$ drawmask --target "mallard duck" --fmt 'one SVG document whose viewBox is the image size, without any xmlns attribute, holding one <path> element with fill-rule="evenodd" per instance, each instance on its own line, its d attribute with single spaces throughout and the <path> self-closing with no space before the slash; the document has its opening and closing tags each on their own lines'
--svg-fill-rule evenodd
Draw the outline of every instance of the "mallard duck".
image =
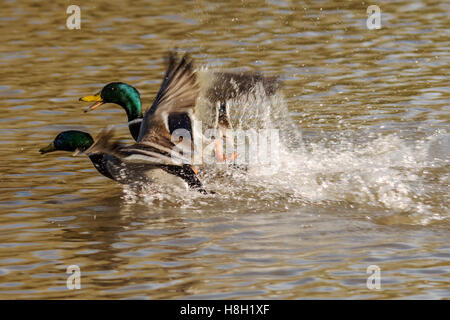
<svg viewBox="0 0 450 320">
<path fill-rule="evenodd" d="M 274 95 L 281 85 L 280 79 L 276 76 L 270 77 L 266 77 L 258 72 L 210 72 L 203 70 L 198 72 L 201 79 L 200 84 L 200 95 L 206 98 L 206 103 L 200 108 L 196 108 L 196 118 L 201 120 L 208 119 L 206 122 L 219 129 L 219 135 L 225 136 L 227 131 L 232 128 L 229 113 L 229 101 L 245 94 L 247 94 L 258 85 L 262 85 L 266 95 L 269 96 Z M 141 101 L 139 92 L 136 88 L 126 83 L 120 82 L 111 82 L 104 86 L 100 92 L 94 95 L 86 96 L 79 99 L 80 101 L 89 102 L 94 102 L 85 112 L 91 111 L 104 104 L 109 103 L 117 104 L 125 110 L 128 118 L 128 124 L 131 135 L 137 141 L 141 124 L 143 118 Z M 189 121 L 183 113 L 177 117 L 173 116 L 169 118 L 168 127 L 171 134 L 175 129 L 186 128 Z"/>
<path fill-rule="evenodd" d="M 150 175 L 142 175 L 141 172 L 149 169 L 150 165 L 143 163 L 124 163 L 118 158 L 111 154 L 93 151 L 89 151 L 88 155 L 97 171 L 106 177 L 122 184 L 142 184 L 160 182 L 173 182 L 177 183 L 176 179 L 169 179 L 169 181 L 159 181 L 158 178 L 164 179 L 164 173 L 166 172 L 179 177 L 192 188 L 205 192 L 201 187 L 201 183 L 195 174 L 189 174 L 191 170 L 186 170 L 182 168 L 173 168 L 167 165 L 160 166 L 160 171 L 155 171 Z M 63 151 L 74 152 L 75 154 L 82 153 L 89 149 L 93 145 L 94 140 L 90 134 L 86 132 L 75 130 L 68 130 L 60 133 L 55 137 L 54 141 L 47 146 L 40 149 L 39 152 L 42 154 L 58 151 Z"/>
<path fill-rule="evenodd" d="M 192 60 L 185 54 L 180 60 L 176 54 L 170 52 L 168 66 L 159 91 L 152 105 L 144 115 L 137 141 L 134 145 L 126 146 L 117 142 L 111 142 L 114 134 L 113 129 L 104 129 L 97 138 L 93 145 L 84 152 L 88 154 L 104 154 L 115 157 L 127 166 L 133 166 L 133 174 L 147 178 L 152 181 L 157 177 L 162 180 L 169 180 L 175 184 L 186 184 L 190 187 L 204 193 L 207 193 L 202 187 L 201 183 L 197 176 L 196 170 L 191 164 L 191 159 L 185 155 L 185 150 L 179 150 L 179 145 L 172 142 L 171 129 L 171 124 L 176 123 L 178 128 L 183 128 L 189 131 L 192 137 L 192 124 L 195 105 L 200 89 L 197 78 L 197 74 L 194 70 Z M 164 174 L 165 178 L 161 178 Z"/>
</svg>

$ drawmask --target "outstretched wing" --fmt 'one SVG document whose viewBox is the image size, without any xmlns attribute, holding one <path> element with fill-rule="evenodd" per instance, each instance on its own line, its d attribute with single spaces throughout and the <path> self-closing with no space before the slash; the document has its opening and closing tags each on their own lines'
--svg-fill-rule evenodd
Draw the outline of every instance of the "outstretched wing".
<svg viewBox="0 0 450 320">
<path fill-rule="evenodd" d="M 191 131 L 191 123 L 190 119 L 193 114 L 197 98 L 199 94 L 200 88 L 192 61 L 186 53 L 180 60 L 176 53 L 170 52 L 168 58 L 168 66 L 160 89 L 152 105 L 146 113 L 143 119 L 138 139 L 138 143 L 146 143 L 150 142 L 162 145 L 164 147 L 169 148 L 173 147 L 171 140 L 171 134 L 175 129 L 182 128 Z"/>
</svg>

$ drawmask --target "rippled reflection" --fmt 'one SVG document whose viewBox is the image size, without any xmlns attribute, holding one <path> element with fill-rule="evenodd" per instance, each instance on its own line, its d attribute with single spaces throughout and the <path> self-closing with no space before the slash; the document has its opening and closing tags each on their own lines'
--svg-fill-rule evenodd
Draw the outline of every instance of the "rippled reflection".
<svg viewBox="0 0 450 320">
<path fill-rule="evenodd" d="M 0 17 L 0 99 L 3 107 L 0 119 L 0 298 L 231 298 L 448 298 L 449 250 L 449 132 L 447 4 L 430 1 L 377 1 L 382 11 L 382 30 L 366 30 L 366 6 L 363 2 L 233 1 L 165 1 L 93 1 L 81 6 L 81 30 L 67 30 L 64 4 L 55 5 L 40 1 L 3 1 Z M 86 115 L 77 98 L 98 91 L 105 83 L 121 80 L 139 88 L 145 107 L 150 105 L 162 78 L 164 53 L 173 46 L 190 51 L 198 63 L 211 69 L 260 70 L 269 75 L 281 74 L 284 80 L 283 97 L 257 104 L 248 102 L 235 117 L 244 125 L 269 119 L 253 114 L 258 107 L 277 115 L 268 124 L 281 129 L 286 138 L 281 170 L 272 175 L 242 174 L 233 171 L 202 175 L 216 195 L 158 193 L 139 195 L 98 175 L 87 158 L 61 153 L 42 157 L 37 151 L 62 130 L 77 129 L 95 134 L 108 124 L 117 124 L 123 139 L 129 139 L 123 110 L 111 107 Z M 81 290 L 68 291 L 66 287 L 66 267 L 73 264 L 81 267 Z M 381 268 L 382 291 L 367 290 L 367 266 L 375 264 Z"/>
</svg>

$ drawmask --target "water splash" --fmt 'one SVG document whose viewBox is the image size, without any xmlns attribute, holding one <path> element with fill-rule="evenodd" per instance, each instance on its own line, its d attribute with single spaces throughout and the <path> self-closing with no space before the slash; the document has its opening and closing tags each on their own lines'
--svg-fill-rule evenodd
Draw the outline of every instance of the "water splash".
<svg viewBox="0 0 450 320">
<path fill-rule="evenodd" d="M 194 191 L 173 191 L 153 186 L 144 193 L 126 189 L 124 201 L 142 201 L 148 203 L 200 209 L 213 207 L 218 201 L 228 203 L 222 210 L 237 211 L 245 206 L 249 212 L 266 211 L 284 211 L 295 208 L 307 207 L 335 207 L 339 210 L 354 210 L 365 213 L 372 212 L 368 217 L 382 223 L 428 224 L 434 221 L 449 219 L 448 200 L 450 135 L 443 130 L 431 132 L 420 140 L 411 141 L 394 133 L 388 134 L 378 133 L 369 129 L 359 132 L 346 131 L 335 133 L 324 133 L 321 138 L 303 136 L 301 130 L 289 116 L 287 106 L 282 95 L 266 96 L 261 86 L 256 86 L 251 92 L 229 101 L 233 129 L 278 129 L 280 134 L 279 164 L 276 170 L 262 165 L 249 166 L 247 170 L 221 164 L 201 167 L 200 174 L 207 190 L 214 190 L 217 194 L 204 196 Z"/>
</svg>

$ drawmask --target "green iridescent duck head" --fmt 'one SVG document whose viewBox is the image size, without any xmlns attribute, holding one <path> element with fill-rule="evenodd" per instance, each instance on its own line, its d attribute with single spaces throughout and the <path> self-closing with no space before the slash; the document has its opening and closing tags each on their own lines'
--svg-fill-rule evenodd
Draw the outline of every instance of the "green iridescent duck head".
<svg viewBox="0 0 450 320">
<path fill-rule="evenodd" d="M 51 143 L 46 147 L 40 149 L 39 152 L 43 154 L 56 151 L 66 151 L 73 152 L 77 150 L 83 152 L 89 148 L 93 143 L 94 141 L 91 135 L 85 132 L 74 130 L 68 130 L 70 131 L 65 131 L 58 134 L 52 143 Z"/>
<path fill-rule="evenodd" d="M 79 99 L 80 101 L 89 102 L 95 102 L 84 112 L 87 112 L 107 103 L 112 103 L 120 105 L 126 112 L 128 117 L 129 122 L 134 120 L 138 118 L 142 118 L 142 110 L 140 96 L 139 92 L 132 86 L 128 84 L 120 82 L 112 82 L 103 87 L 103 89 L 98 93 L 94 95 L 86 96 Z"/>
</svg>

